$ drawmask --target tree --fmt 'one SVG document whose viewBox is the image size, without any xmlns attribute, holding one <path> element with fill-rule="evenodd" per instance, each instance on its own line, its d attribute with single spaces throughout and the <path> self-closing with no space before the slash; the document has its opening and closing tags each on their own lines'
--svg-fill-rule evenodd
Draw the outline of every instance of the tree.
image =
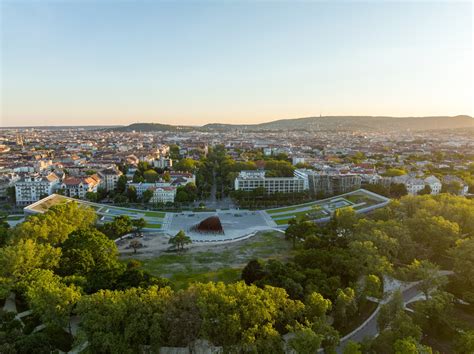
<svg viewBox="0 0 474 354">
<path fill-rule="evenodd" d="M 159 174 L 156 171 L 152 169 L 147 169 L 143 174 L 143 176 L 146 182 L 152 183 L 158 181 L 160 177 L 159 178 Z"/>
<path fill-rule="evenodd" d="M 170 238 L 169 243 L 173 245 L 178 251 L 183 250 L 184 250 L 184 246 L 187 244 L 191 244 L 192 242 L 191 238 L 185 234 L 183 230 L 180 230 L 175 236 Z"/>
<path fill-rule="evenodd" d="M 458 335 L 455 339 L 455 345 L 456 353 L 465 354 L 473 353 L 474 351 L 474 330 L 468 330 L 463 333 Z"/>
<path fill-rule="evenodd" d="M 288 344 L 296 353 L 301 354 L 312 354 L 317 352 L 321 345 L 323 339 L 323 335 L 315 333 L 312 329 L 307 327 L 303 327 L 295 332 L 293 338 L 289 339 Z"/>
<path fill-rule="evenodd" d="M 334 311 L 335 323 L 342 325 L 346 322 L 347 318 L 353 315 L 357 310 L 356 297 L 354 289 L 348 287 L 344 289 L 337 289 L 336 299 L 334 305 Z"/>
<path fill-rule="evenodd" d="M 375 275 L 371 274 L 366 276 L 365 281 L 365 285 L 363 293 L 364 297 L 365 296 L 377 297 L 381 295 L 381 281 L 379 277 Z"/>
<path fill-rule="evenodd" d="M 391 322 L 395 317 L 398 312 L 403 311 L 403 297 L 400 291 L 398 289 L 393 295 L 391 299 L 386 304 L 382 305 L 377 320 L 377 324 L 379 331 L 383 331 L 389 327 Z"/>
<path fill-rule="evenodd" d="M 146 223 L 145 219 L 141 218 L 137 219 L 132 220 L 132 223 L 134 230 L 133 230 L 136 236 L 137 234 L 137 236 L 141 235 L 142 229 L 145 228 L 147 223 Z"/>
<path fill-rule="evenodd" d="M 179 191 L 178 189 L 175 199 L 176 202 L 181 203 L 185 203 L 189 201 L 189 197 L 184 187 L 178 187 Z"/>
<path fill-rule="evenodd" d="M 358 343 L 351 340 L 350 339 L 344 348 L 343 353 L 344 354 L 361 354 L 363 353 L 361 349 L 361 344 Z"/>
<path fill-rule="evenodd" d="M 81 319 L 81 328 L 87 336 L 90 352 L 107 353 L 124 353 L 141 352 L 144 345 L 150 345 L 153 352 L 158 352 L 165 339 L 162 335 L 162 327 L 160 323 L 161 315 L 169 302 L 172 292 L 169 288 L 160 288 L 153 286 L 146 289 L 136 288 L 119 291 L 101 290 L 94 294 L 82 297 L 77 306 L 77 312 Z"/>
<path fill-rule="evenodd" d="M 431 291 L 440 287 L 446 284 L 447 280 L 445 276 L 441 275 L 438 266 L 426 260 L 419 261 L 415 259 L 412 263 L 403 269 L 402 270 L 405 277 L 410 280 L 420 280 L 419 287 L 425 296 L 427 300 Z"/>
<path fill-rule="evenodd" d="M 11 187 L 7 187 L 6 191 L 6 195 L 10 203 L 16 203 L 16 191 L 14 186 L 9 186 Z"/>
<path fill-rule="evenodd" d="M 296 248 L 296 244 L 297 240 L 303 240 L 307 237 L 316 233 L 317 227 L 314 222 L 309 221 L 305 219 L 298 219 L 294 218 L 289 221 L 289 225 L 285 232 L 285 238 L 292 240 L 293 248 Z"/>
<path fill-rule="evenodd" d="M 49 270 L 35 269 L 28 277 L 29 283 L 27 287 L 26 296 L 29 304 L 32 310 L 39 315 L 44 323 L 51 324 L 59 327 L 63 327 L 70 322 L 70 318 L 73 307 L 81 297 L 81 291 L 73 285 L 68 286 L 62 283 L 59 277 Z M 69 331 L 71 334 L 71 329 L 69 324 Z"/>
<path fill-rule="evenodd" d="M 82 206 L 75 202 L 71 202 L 51 207 L 46 213 L 29 216 L 24 222 L 16 226 L 13 230 L 14 239 L 33 239 L 40 243 L 49 243 L 53 245 L 59 244 L 65 241 L 69 234 L 80 228 L 86 228 L 95 223 L 96 219 L 96 212 L 91 208 Z"/>
<path fill-rule="evenodd" d="M 102 232 L 110 238 L 115 239 L 129 233 L 133 230 L 133 226 L 131 218 L 127 215 L 122 215 L 115 217 L 113 221 L 108 223 L 103 224 L 100 228 Z"/>
<path fill-rule="evenodd" d="M 148 189 L 144 191 L 142 195 L 142 199 L 144 203 L 148 203 L 152 199 L 153 195 L 154 194 L 152 190 Z"/>
<path fill-rule="evenodd" d="M 133 249 L 135 254 L 136 254 L 138 248 L 144 247 L 143 246 L 143 244 L 138 240 L 132 240 L 131 242 L 130 240 L 129 247 L 131 247 Z"/>
<path fill-rule="evenodd" d="M 306 299 L 305 303 L 305 307 L 306 317 L 309 321 L 313 323 L 322 318 L 325 318 L 327 312 L 331 309 L 332 305 L 331 301 L 325 298 L 320 294 L 316 292 L 312 292 Z"/>
<path fill-rule="evenodd" d="M 352 235 L 354 229 L 357 222 L 357 215 L 352 207 L 346 207 L 344 208 L 336 209 L 330 220 L 329 226 L 335 233 L 339 237 L 346 237 Z"/>
<path fill-rule="evenodd" d="M 242 271 L 241 279 L 244 280 L 247 285 L 249 285 L 257 281 L 262 279 L 264 276 L 264 267 L 262 261 L 261 261 L 257 259 L 254 259 L 249 261 Z"/>
<path fill-rule="evenodd" d="M 199 162 L 189 158 L 183 158 L 173 165 L 174 170 L 179 171 L 187 171 L 191 172 L 195 170 Z"/>
<path fill-rule="evenodd" d="M 134 186 L 129 186 L 127 189 L 127 197 L 129 201 L 133 203 L 136 202 L 138 198 L 137 195 L 136 187 Z"/>
<path fill-rule="evenodd" d="M 392 177 L 404 175 L 406 174 L 406 171 L 404 169 L 390 168 L 383 174 L 383 176 Z"/>
<path fill-rule="evenodd" d="M 394 348 L 395 354 L 432 354 L 432 349 L 419 343 L 415 338 L 411 337 L 407 337 L 405 338 L 396 340 L 394 344 Z"/>
<path fill-rule="evenodd" d="M 453 269 L 455 273 L 454 277 L 455 276 L 464 291 L 464 295 L 473 299 L 474 299 L 474 238 L 458 240 L 455 247 L 449 251 L 449 255 L 454 259 L 454 264 Z"/>
<path fill-rule="evenodd" d="M 85 197 L 85 199 L 91 202 L 97 202 L 98 198 L 98 194 L 95 192 L 86 192 Z"/>
<path fill-rule="evenodd" d="M 0 221 L 0 247 L 6 245 L 9 238 L 9 232 L 10 226 L 7 221 L 3 218 L 1 218 Z"/>
<path fill-rule="evenodd" d="M 432 193 L 432 189 L 431 189 L 430 185 L 426 184 L 422 190 L 418 192 L 418 195 L 428 195 Z"/>
<path fill-rule="evenodd" d="M 95 289 L 114 287 L 113 286 L 117 278 L 123 271 L 123 266 L 117 259 L 118 253 L 117 246 L 112 240 L 96 229 L 92 228 L 79 230 L 72 234 L 62 247 L 63 255 L 60 262 L 58 273 L 62 275 L 77 275 L 86 277 L 87 281 L 87 290 L 91 291 Z"/>
<path fill-rule="evenodd" d="M 435 291 L 428 300 L 416 302 L 414 307 L 415 313 L 415 320 L 425 331 L 434 333 L 438 335 L 442 333 L 450 334 L 449 330 L 453 328 L 452 318 L 452 314 L 454 302 L 454 297 L 452 294 L 442 291 Z"/>
<path fill-rule="evenodd" d="M 140 170 L 136 170 L 134 173 L 132 180 L 133 183 L 138 183 L 145 182 L 145 178 L 143 176 L 142 172 Z M 125 192 L 125 187 L 124 190 Z M 125 183 L 126 185 L 126 182 Z"/>
<path fill-rule="evenodd" d="M 117 192 L 121 194 L 125 192 L 128 180 L 126 176 L 126 175 L 123 174 L 118 178 L 117 183 Z"/>
<path fill-rule="evenodd" d="M 407 195 L 408 193 L 406 186 L 402 183 L 394 183 L 390 185 L 390 196 L 394 198 L 400 198 Z"/>
<path fill-rule="evenodd" d="M 39 268 L 44 269 L 53 269 L 58 265 L 61 253 L 61 249 L 53 247 L 49 244 L 39 244 L 30 239 L 23 240 L 23 239 L 15 243 L 16 244 L 6 246 L 0 249 L 0 277 L 8 278 L 14 281 L 21 280 L 26 275 L 30 273 L 35 269 Z"/>
</svg>

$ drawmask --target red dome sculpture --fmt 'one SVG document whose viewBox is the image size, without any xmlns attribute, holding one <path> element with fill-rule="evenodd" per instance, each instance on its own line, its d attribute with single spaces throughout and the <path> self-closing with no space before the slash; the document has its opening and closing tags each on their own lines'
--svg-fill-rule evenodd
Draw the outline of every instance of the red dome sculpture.
<svg viewBox="0 0 474 354">
<path fill-rule="evenodd" d="M 224 232 L 222 225 L 218 216 L 212 216 L 203 220 L 198 224 L 192 227 L 191 229 L 198 232 L 203 233 L 208 233 L 223 234 Z"/>
</svg>

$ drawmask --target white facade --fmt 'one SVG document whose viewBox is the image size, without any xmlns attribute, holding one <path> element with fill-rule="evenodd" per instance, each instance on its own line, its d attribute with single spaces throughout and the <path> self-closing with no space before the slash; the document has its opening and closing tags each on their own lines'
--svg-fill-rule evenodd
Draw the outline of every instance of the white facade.
<svg viewBox="0 0 474 354">
<path fill-rule="evenodd" d="M 153 167 L 164 169 L 164 168 L 168 168 L 172 167 L 172 159 L 161 156 L 159 159 L 157 159 L 153 160 L 152 165 L 153 163 Z"/>
<path fill-rule="evenodd" d="M 88 177 L 68 177 L 64 179 L 60 186 L 60 188 L 64 190 L 65 195 L 71 197 L 76 197 L 84 199 L 86 195 L 86 193 L 91 192 L 97 192 L 98 187 L 101 181 L 99 175 L 93 175 Z"/>
<path fill-rule="evenodd" d="M 406 182 L 404 183 L 407 189 L 408 194 L 415 195 L 419 192 L 425 188 L 425 183 L 422 179 L 416 178 L 413 177 L 406 180 Z"/>
<path fill-rule="evenodd" d="M 442 184 L 440 180 L 434 176 L 429 176 L 424 179 L 425 184 L 430 186 L 432 195 L 436 195 L 440 193 L 441 192 Z"/>
<path fill-rule="evenodd" d="M 129 188 L 133 186 L 136 190 L 138 198 L 141 198 L 146 190 L 150 190 L 153 191 L 153 195 L 151 199 L 150 198 L 150 203 L 161 203 L 174 202 L 177 188 L 169 183 L 158 182 L 154 183 L 140 183 L 128 183 Z"/>
<path fill-rule="evenodd" d="M 15 184 L 16 201 L 17 205 L 27 205 L 35 202 L 40 200 L 43 196 L 52 194 L 56 190 L 59 185 L 60 179 L 53 173 L 48 174 L 50 175 L 45 176 L 37 175 L 25 177 L 18 180 Z"/>
<path fill-rule="evenodd" d="M 275 193 L 290 193 L 303 192 L 305 190 L 305 180 L 300 177 L 265 177 L 265 171 L 252 170 L 250 171 L 241 171 L 234 182 L 234 186 L 235 190 L 251 191 L 258 188 L 264 188 L 266 192 L 270 194 Z"/>
</svg>

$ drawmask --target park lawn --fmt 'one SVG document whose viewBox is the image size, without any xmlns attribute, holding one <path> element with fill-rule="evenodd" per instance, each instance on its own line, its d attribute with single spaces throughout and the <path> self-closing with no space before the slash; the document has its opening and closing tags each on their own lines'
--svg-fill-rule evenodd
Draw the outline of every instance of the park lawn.
<svg viewBox="0 0 474 354">
<path fill-rule="evenodd" d="M 11 216 L 7 216 L 7 220 L 14 221 L 20 220 L 24 218 L 26 216 L 24 215 L 9 215 Z"/>
<path fill-rule="evenodd" d="M 148 217 L 164 218 L 166 214 L 167 213 L 161 212 L 151 211 L 147 211 L 143 213 L 145 214 L 144 215 Z"/>
<path fill-rule="evenodd" d="M 153 224 L 147 223 L 145 227 L 146 228 L 160 229 L 161 228 L 161 224 Z"/>
<path fill-rule="evenodd" d="M 278 225 L 287 225 L 290 220 L 294 218 L 287 218 L 289 219 L 284 219 L 274 220 L 274 222 Z"/>
<path fill-rule="evenodd" d="M 301 211 L 292 213 L 276 215 L 273 215 L 271 216 L 274 220 L 278 218 L 291 218 L 299 216 L 303 216 L 307 214 L 311 213 L 311 210 L 304 210 L 306 211 Z"/>
<path fill-rule="evenodd" d="M 233 243 L 204 246 L 186 250 L 180 254 L 176 253 L 168 253 L 154 258 L 141 260 L 143 265 L 143 269 L 156 276 L 166 277 L 172 281 L 177 289 L 184 288 L 193 282 L 198 281 L 202 282 L 213 281 L 234 282 L 240 279 L 241 270 L 251 260 L 256 258 L 265 259 L 274 259 L 287 260 L 293 252 L 291 243 L 287 241 L 281 233 L 275 232 L 263 232 L 249 239 Z"/>
<path fill-rule="evenodd" d="M 296 206 L 287 207 L 283 208 L 275 209 L 266 210 L 267 213 L 269 214 L 273 214 L 290 211 L 294 211 L 307 206 L 298 205 L 294 205 Z"/>
</svg>

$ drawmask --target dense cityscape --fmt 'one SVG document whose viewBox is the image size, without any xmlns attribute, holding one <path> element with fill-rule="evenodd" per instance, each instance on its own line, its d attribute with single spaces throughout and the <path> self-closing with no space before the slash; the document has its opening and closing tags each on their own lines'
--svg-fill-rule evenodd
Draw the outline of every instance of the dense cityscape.
<svg viewBox="0 0 474 354">
<path fill-rule="evenodd" d="M 474 1 L 446 1 L 244 0 L 220 1 L 0 0 L 0 354 L 449 354 L 474 354 Z"/>
<path fill-rule="evenodd" d="M 427 353 L 432 351 L 469 353 L 472 347 L 472 280 L 474 216 L 474 128 L 425 130 L 267 130 L 230 128 L 181 130 L 144 124 L 125 127 L 4 128 L 1 132 L 0 157 L 2 222 L 0 260 L 1 268 L 2 352 L 48 352 L 52 350 L 106 352 L 146 351 L 170 353 L 182 346 L 209 353 L 231 350 L 312 353 L 322 347 L 326 352 L 361 353 Z M 244 312 L 256 306 L 255 301 L 265 307 L 251 310 L 269 312 L 252 319 Z M 114 304 L 131 301 L 140 307 L 113 308 Z M 227 308 L 223 296 L 241 304 L 236 309 Z M 224 321 L 225 325 L 206 327 L 206 321 Z M 137 324 L 141 330 L 122 339 Z M 234 315 L 240 319 L 232 326 L 229 322 Z M 271 323 L 272 333 L 264 331 Z"/>
</svg>

